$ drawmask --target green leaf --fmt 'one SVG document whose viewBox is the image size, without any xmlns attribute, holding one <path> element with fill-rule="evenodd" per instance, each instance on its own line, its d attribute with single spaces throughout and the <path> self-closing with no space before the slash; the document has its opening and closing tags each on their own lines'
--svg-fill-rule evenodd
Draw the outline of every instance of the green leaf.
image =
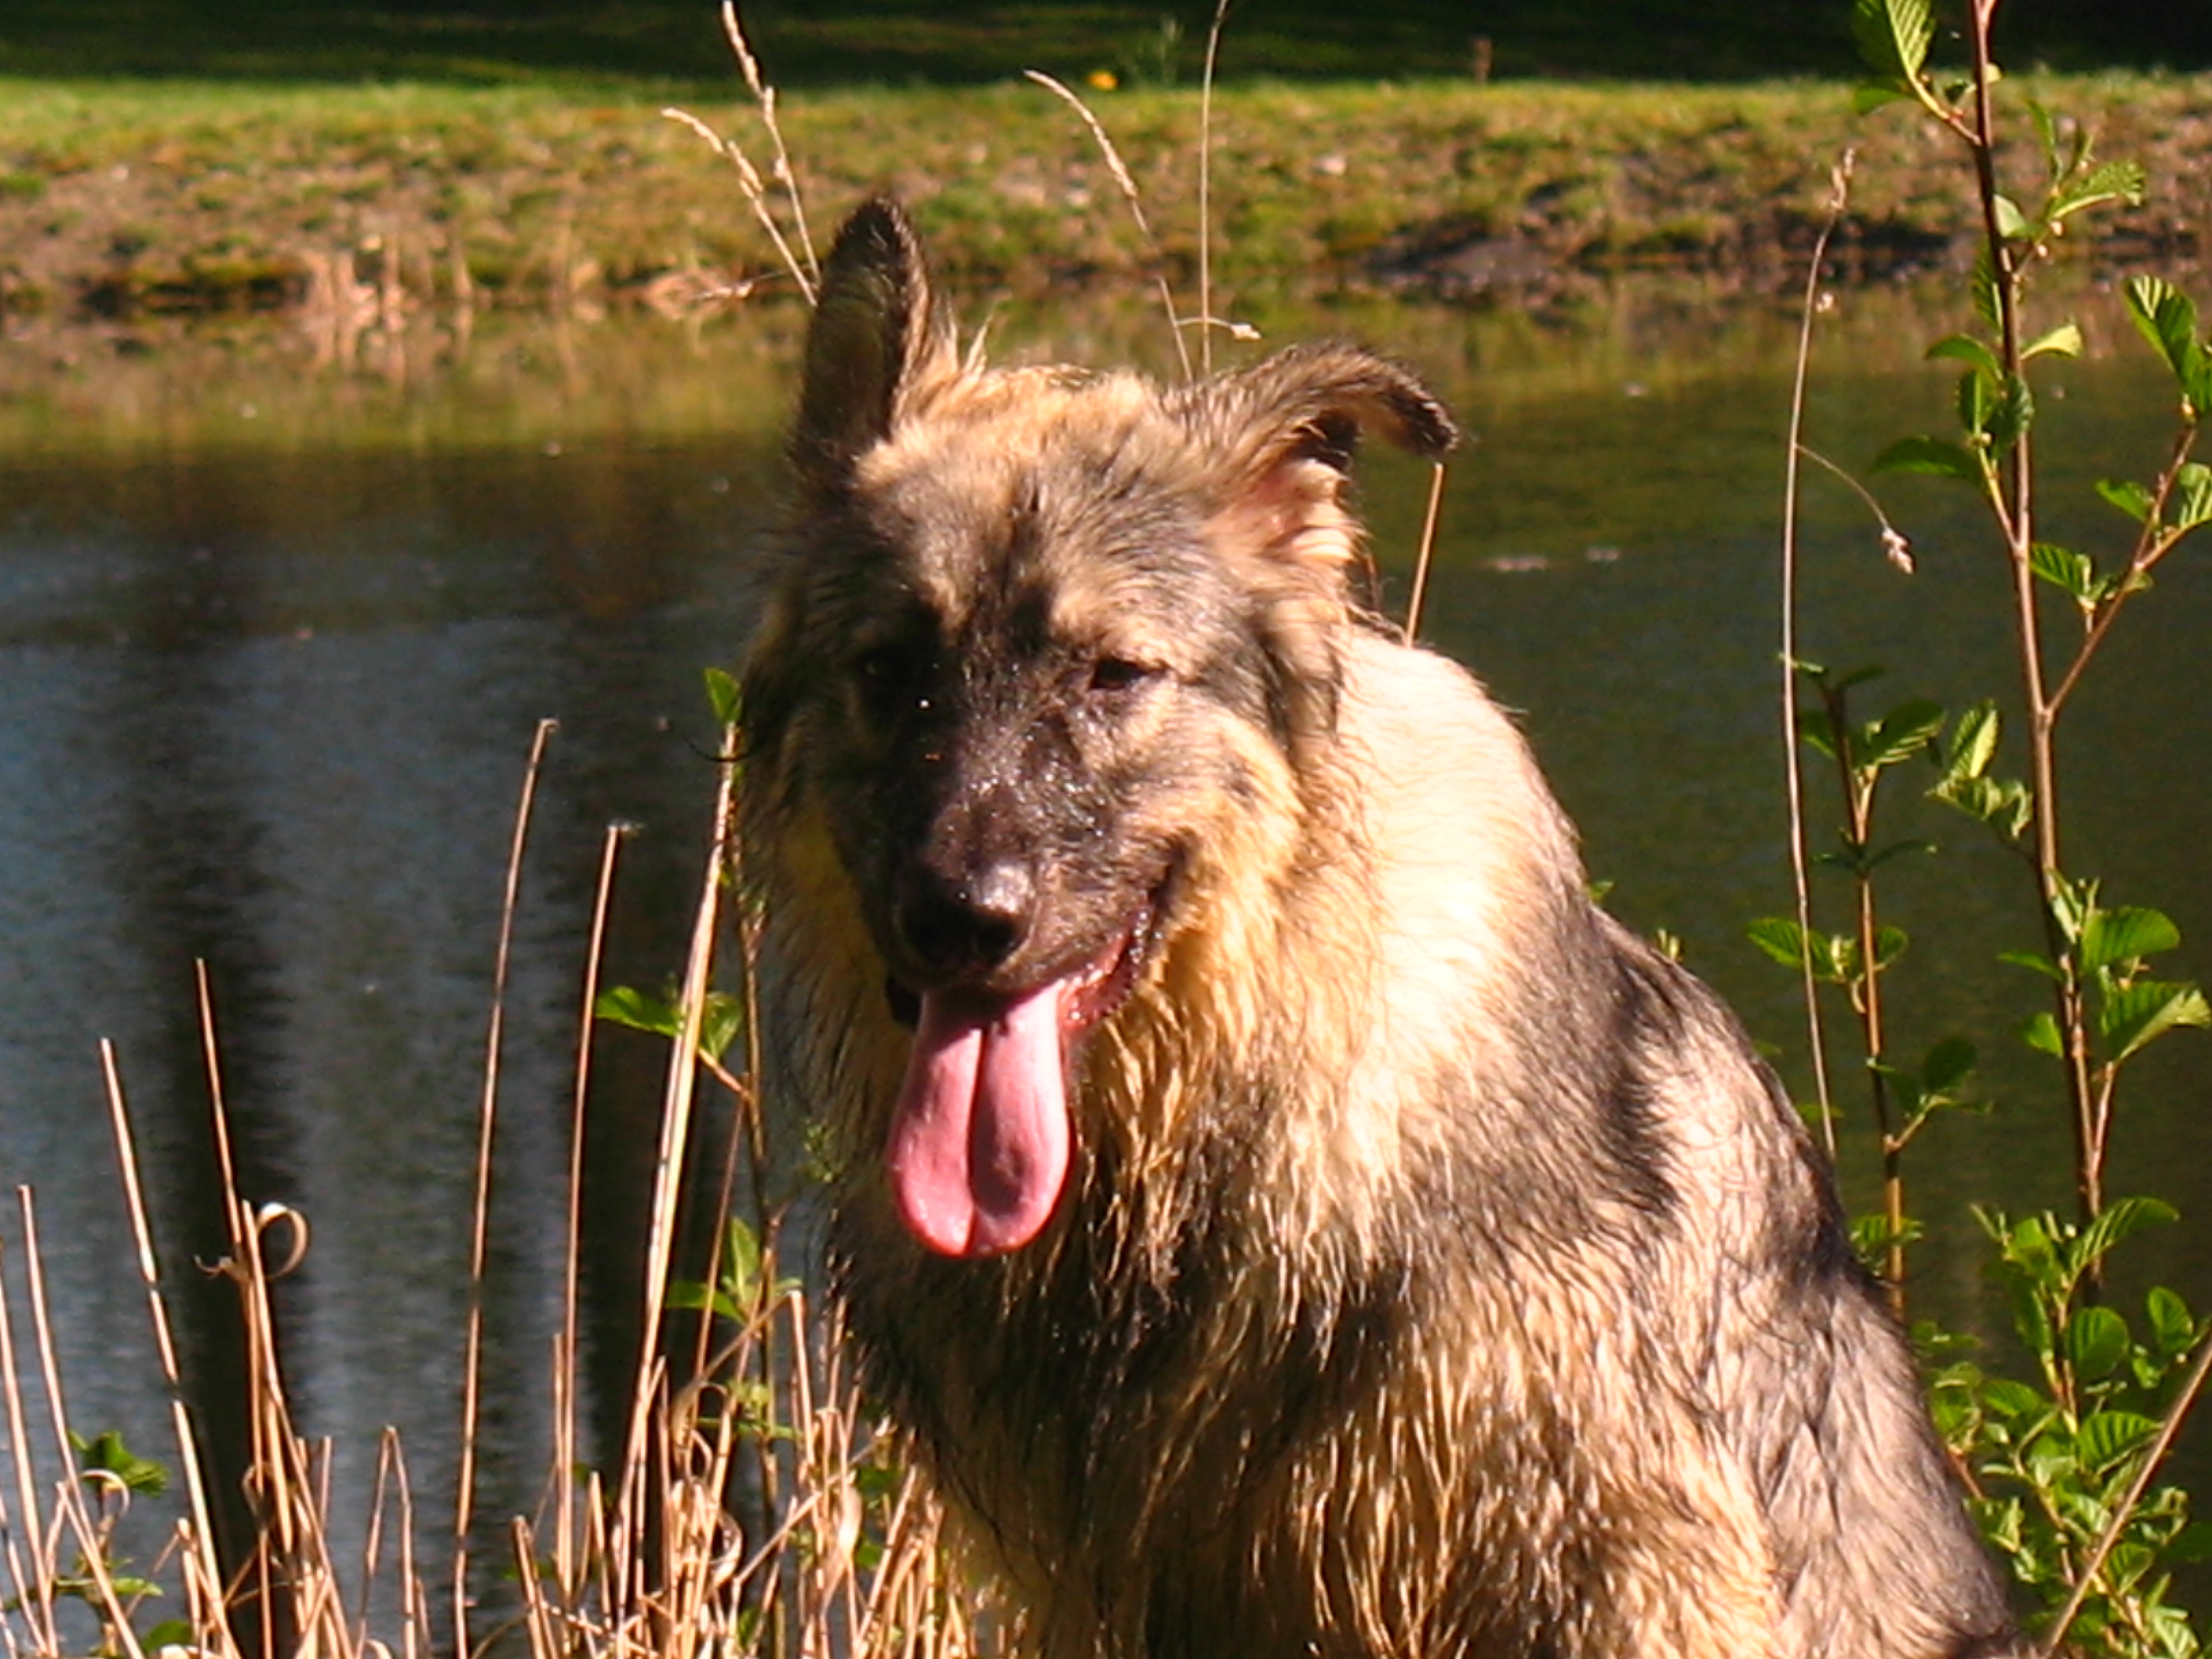
<svg viewBox="0 0 2212 1659">
<path fill-rule="evenodd" d="M 2137 327 L 2166 362 L 2185 401 L 2199 414 L 2212 412 L 2212 368 L 2197 333 L 2197 313 L 2193 301 L 2184 293 L 2156 276 L 2140 276 L 2129 279 L 2124 290 L 2127 307 Z"/>
<path fill-rule="evenodd" d="M 1934 22 L 1928 0 L 1856 0 L 1850 21 L 1853 35 L 1864 64 L 1881 82 L 1896 82 L 1907 88 L 1917 83 L 1934 33 Z"/>
<path fill-rule="evenodd" d="M 1945 774 L 1950 778 L 1982 776 L 1995 755 L 2002 724 L 1994 701 L 1984 700 L 1967 707 L 1953 726 L 1946 754 Z"/>
<path fill-rule="evenodd" d="M 1999 278 L 1995 270 L 1985 240 L 1977 239 L 1982 242 L 1977 250 L 1970 283 L 1970 296 L 1978 315 L 1993 337 L 2001 334 L 2003 324 Z"/>
<path fill-rule="evenodd" d="M 2049 210 L 2052 219 L 2063 219 L 2096 206 L 2116 203 L 2131 206 L 2140 205 L 2145 198 L 2146 175 L 2143 167 L 2135 161 L 2124 160 L 2106 162 L 2064 185 L 2057 192 Z"/>
<path fill-rule="evenodd" d="M 736 679 L 726 671 L 710 666 L 703 672 L 708 696 L 717 722 L 726 727 L 740 724 L 741 690 Z"/>
<path fill-rule="evenodd" d="M 1800 709 L 1796 721 L 1797 732 L 1801 741 L 1817 752 L 1831 759 L 1838 758 L 1838 751 L 1832 719 L 1824 707 Z"/>
<path fill-rule="evenodd" d="M 1897 706 L 1863 732 L 1853 758 L 1860 770 L 1884 768 L 1925 751 L 1942 728 L 1947 715 L 1942 706 L 1927 699 L 1914 699 Z"/>
<path fill-rule="evenodd" d="M 685 1012 L 676 997 L 657 997 L 629 987 L 613 987 L 599 994 L 592 1012 L 598 1018 L 677 1041 L 681 1038 Z M 722 993 L 709 993 L 702 1015 L 699 1040 L 700 1052 L 718 1061 L 744 1030 L 744 1007 L 740 1000 Z"/>
<path fill-rule="evenodd" d="M 2069 320 L 2048 331 L 2024 347 L 2022 350 L 2023 362 L 2047 355 L 2072 358 L 2080 356 L 2084 346 L 2084 339 L 2079 326 Z"/>
<path fill-rule="evenodd" d="M 2077 945 L 2091 915 L 2096 911 L 2097 882 L 2076 882 L 2061 876 L 2056 878 L 2049 905 L 2050 915 L 2068 945 Z"/>
<path fill-rule="evenodd" d="M 2112 990 L 2103 999 L 2097 1015 L 2107 1061 L 2123 1060 L 2175 1026 L 2212 1026 L 2212 1008 L 2195 984 L 2141 980 L 2133 984 Z"/>
<path fill-rule="evenodd" d="M 2142 484 L 2129 480 L 2103 480 L 2095 486 L 2097 492 L 2102 498 L 2140 524 L 2148 520 L 2154 503 L 2151 491 Z"/>
<path fill-rule="evenodd" d="M 2026 379 L 2014 376 L 2008 381 L 2001 397 L 1990 411 L 1984 430 L 1995 449 L 2008 449 L 2031 428 L 2035 413 L 2034 401 Z"/>
<path fill-rule="evenodd" d="M 2021 951 L 2007 951 L 1997 953 L 1997 960 L 2008 964 L 2026 968 L 2056 983 L 2064 983 L 2063 973 L 2051 959 L 2037 952 Z"/>
<path fill-rule="evenodd" d="M 681 1034 L 682 1012 L 673 1000 L 659 999 L 629 987 L 613 987 L 601 993 L 594 1003 L 593 1014 L 602 1020 L 674 1039 Z"/>
<path fill-rule="evenodd" d="M 2137 1194 L 2114 1200 L 2083 1226 L 2069 1249 L 2069 1267 L 2077 1274 L 2089 1271 L 2121 1243 L 2148 1226 L 2171 1224 L 2178 1219 L 2178 1211 L 2161 1200 Z"/>
<path fill-rule="evenodd" d="M 1992 387 L 2002 385 L 2004 376 L 1999 359 L 1988 345 L 1971 335 L 1954 334 L 1939 340 L 1923 354 L 1928 361 L 1947 359 L 1964 362 L 1981 374 Z"/>
<path fill-rule="evenodd" d="M 2002 379 L 1985 380 L 1977 374 L 1962 376 L 1959 384 L 1956 399 L 1957 414 L 1960 428 L 1971 436 L 1980 437 L 1985 434 L 2002 385 Z"/>
<path fill-rule="evenodd" d="M 2177 949 L 2182 941 L 2179 928 L 2161 911 L 2144 907 L 2123 907 L 2094 912 L 2084 929 L 2079 950 L 2085 967 L 2103 968 Z"/>
<path fill-rule="evenodd" d="M 2145 1310 L 2160 1354 L 2170 1358 L 2187 1352 L 2197 1341 L 2197 1324 L 2185 1301 L 2176 1292 L 2165 1286 L 2154 1286 L 2145 1296 Z"/>
<path fill-rule="evenodd" d="M 109 1430 L 89 1440 L 71 1430 L 67 1437 L 78 1455 L 81 1472 L 110 1476 L 130 1492 L 155 1496 L 166 1491 L 169 1476 L 165 1466 L 130 1451 L 118 1431 Z"/>
<path fill-rule="evenodd" d="M 1869 465 L 1871 472 L 1888 471 L 1951 477 L 1978 483 L 1984 476 L 1983 464 L 1961 446 L 1947 441 L 1923 435 L 1903 438 L 1886 447 Z"/>
<path fill-rule="evenodd" d="M 2030 96 L 2024 100 L 2035 125 L 2048 173 L 2054 179 L 2060 178 L 2069 169 L 2060 155 L 2057 123 L 2049 108 L 2039 100 Z M 2080 143 L 2076 138 L 2077 155 Z"/>
<path fill-rule="evenodd" d="M 2049 1402 L 2033 1389 L 2025 1384 L 2006 1378 L 1991 1378 L 1983 1390 L 1984 1402 L 1987 1408 L 2003 1417 L 2013 1419 L 2032 1419 L 2048 1408 Z"/>
<path fill-rule="evenodd" d="M 2176 473 L 2174 488 L 2168 500 L 2172 512 L 2172 528 L 2185 531 L 2212 520 L 2212 466 L 2192 461 L 2183 465 Z"/>
<path fill-rule="evenodd" d="M 2063 1045 L 2054 1016 L 2048 1012 L 2039 1012 L 2023 1022 L 2019 1031 L 2021 1040 L 2031 1048 L 2055 1058 L 2063 1057 Z"/>
<path fill-rule="evenodd" d="M 686 1279 L 671 1280 L 664 1297 L 665 1307 L 676 1311 L 707 1311 L 717 1317 L 734 1321 L 742 1318 L 739 1304 L 725 1292 L 711 1289 L 702 1282 Z"/>
<path fill-rule="evenodd" d="M 2086 1470 L 2100 1474 L 2134 1455 L 2155 1437 L 2160 1427 L 2157 1419 L 2135 1413 L 2114 1409 L 2096 1411 L 2082 1423 L 2076 1442 L 2078 1455 Z"/>
<path fill-rule="evenodd" d="M 1936 843 L 1919 839 L 1905 839 L 1887 844 L 1861 860 L 1859 867 L 1869 873 L 1898 856 L 1911 854 L 1933 854 L 1940 851 Z"/>
<path fill-rule="evenodd" d="M 2042 228 L 2038 222 L 2028 218 L 2016 203 L 2008 197 L 2001 193 L 1990 199 L 1999 234 L 2008 240 L 2013 240 L 2035 233 Z"/>
<path fill-rule="evenodd" d="M 725 1287 L 741 1301 L 750 1304 L 760 1281 L 763 1255 L 760 1239 L 752 1228 L 741 1218 L 731 1218 L 727 1224 L 722 1270 Z"/>
<path fill-rule="evenodd" d="M 2018 838 L 2032 814 L 2032 799 L 2025 785 L 2016 781 L 1998 781 L 1984 776 L 1948 777 L 1929 792 L 1933 798 L 1984 822 L 2008 838 Z"/>
<path fill-rule="evenodd" d="M 1852 1218 L 1848 1228 L 1851 1247 L 1856 1258 L 1879 1276 L 1885 1259 L 1893 1247 L 1908 1245 L 1924 1237 L 1924 1228 L 1909 1216 L 1893 1227 L 1886 1213 L 1873 1212 Z"/>
<path fill-rule="evenodd" d="M 1852 91 L 1852 108 L 1855 114 L 1864 115 L 1893 102 L 1912 100 L 1916 95 L 1911 88 L 1900 80 L 1875 80 L 1856 83 Z"/>
<path fill-rule="evenodd" d="M 2133 1344 L 2125 1320 L 2112 1308 L 2093 1304 L 2076 1310 L 2064 1328 L 2062 1351 L 2080 1379 L 2094 1381 L 2109 1375 L 2124 1361 Z"/>
<path fill-rule="evenodd" d="M 2036 576 L 2062 589 L 2084 605 L 2093 605 L 2102 593 L 2103 584 L 2090 557 L 2053 544 L 2037 542 L 2031 546 L 2030 566 Z"/>
<path fill-rule="evenodd" d="M 1920 1066 L 1920 1079 L 1923 1087 L 1930 1093 L 1949 1093 L 1966 1081 L 1973 1073 L 1978 1058 L 1975 1044 L 1962 1036 L 1952 1036 L 1941 1040 L 1928 1051 Z"/>
<path fill-rule="evenodd" d="M 744 1030 L 744 1006 L 738 999 L 723 993 L 708 993 L 702 1019 L 699 1041 L 699 1051 L 719 1062 Z"/>
<path fill-rule="evenodd" d="M 1752 944 L 1780 964 L 1796 970 L 1802 969 L 1808 947 L 1815 977 L 1832 981 L 1840 981 L 1844 976 L 1844 952 L 1848 942 L 1838 937 L 1814 933 L 1808 935 L 1795 920 L 1780 916 L 1754 919 L 1746 926 L 1746 935 Z"/>
</svg>

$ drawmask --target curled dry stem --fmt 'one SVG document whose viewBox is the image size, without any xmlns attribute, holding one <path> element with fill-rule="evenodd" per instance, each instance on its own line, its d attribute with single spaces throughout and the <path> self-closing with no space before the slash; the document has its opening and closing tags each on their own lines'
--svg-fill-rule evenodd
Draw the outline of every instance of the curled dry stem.
<svg viewBox="0 0 2212 1659">
<path fill-rule="evenodd" d="M 1812 337 L 1819 307 L 1820 285 L 1827 247 L 1847 208 L 1855 153 L 1847 148 L 1832 171 L 1829 210 L 1808 264 L 1794 374 L 1784 485 L 1780 577 L 1780 705 L 1793 886 L 1801 948 L 1802 991 L 1823 1144 L 1832 1159 L 1837 1150 L 1835 1116 L 1811 946 L 1810 862 L 1804 811 L 1804 787 L 1796 723 L 1798 518 L 1802 483 L 1801 459 L 1811 453 L 1802 442 Z"/>
</svg>

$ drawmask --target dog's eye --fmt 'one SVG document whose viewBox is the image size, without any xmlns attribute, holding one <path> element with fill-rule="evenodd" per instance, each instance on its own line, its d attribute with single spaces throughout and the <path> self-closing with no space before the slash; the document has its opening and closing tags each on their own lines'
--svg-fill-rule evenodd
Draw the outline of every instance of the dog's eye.
<svg viewBox="0 0 2212 1659">
<path fill-rule="evenodd" d="M 1109 695 L 1124 693 L 1133 690 L 1154 677 L 1158 671 L 1149 665 L 1121 657 L 1105 656 L 1096 660 L 1092 665 L 1089 683 L 1091 690 Z"/>
<path fill-rule="evenodd" d="M 849 660 L 848 672 L 856 691 L 868 706 L 884 711 L 923 696 L 933 666 L 929 653 L 905 645 L 890 644 L 872 647 Z"/>
</svg>

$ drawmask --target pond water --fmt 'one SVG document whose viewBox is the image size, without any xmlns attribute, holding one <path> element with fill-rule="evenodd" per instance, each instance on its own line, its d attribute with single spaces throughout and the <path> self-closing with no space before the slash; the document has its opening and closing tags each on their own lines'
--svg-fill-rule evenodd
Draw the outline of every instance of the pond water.
<svg viewBox="0 0 2212 1659">
<path fill-rule="evenodd" d="M 495 1526 L 538 1504 L 550 1445 L 550 1339 L 560 1325 L 576 1006 L 605 826 L 634 823 L 617 880 L 607 978 L 657 987 L 679 966 L 714 787 L 702 669 L 732 663 L 745 633 L 750 552 L 770 515 L 798 317 L 774 311 L 681 325 L 648 318 L 418 329 L 406 342 L 331 339 L 285 323 L 192 331 L 33 331 L 0 345 L 0 1182 L 33 1188 L 71 1419 L 165 1460 L 174 1453 L 108 1136 L 97 1042 L 116 1042 L 198 1407 L 221 1458 L 239 1455 L 238 1368 L 222 1290 L 191 1268 L 221 1254 L 192 964 L 208 963 L 244 1193 L 296 1206 L 313 1229 L 305 1265 L 280 1287 L 287 1370 L 306 1430 L 331 1438 L 339 1513 L 365 1508 L 380 1431 L 402 1431 L 426 1529 L 450 1510 L 483 1065 L 505 859 L 536 723 L 557 719 L 531 834 L 506 1018 L 487 1328 L 483 1514 Z M 1744 921 L 1789 908 L 1776 705 L 1776 550 L 1793 319 L 1788 302 L 1655 283 L 1486 312 L 1362 305 L 1258 318 L 1270 339 L 1352 332 L 1419 365 L 1458 406 L 1474 441 L 1454 470 L 1425 629 L 1520 712 L 1615 908 L 1638 927 L 1669 929 L 1799 1079 L 1803 1041 L 1790 980 L 1743 942 Z M 1896 872 L 1894 915 L 1916 937 L 1891 986 L 1901 1048 L 1961 1030 L 1981 1042 L 1995 1114 L 1940 1124 L 1918 1152 L 1913 1206 L 1932 1223 L 1915 1287 L 1927 1311 L 1984 1331 L 1997 1327 L 1966 1203 L 2063 1204 L 2068 1140 L 2045 1075 L 2008 1033 L 2039 1006 L 2036 981 L 1993 957 L 2037 943 L 2023 878 L 1964 821 L 1901 801 L 1894 825 L 1942 848 Z M 2212 577 L 2187 550 L 2128 622 L 2072 717 L 2070 848 L 2116 900 L 2159 903 L 2180 922 L 2197 973 L 2211 934 Z M 1894 696 L 2010 697 L 2004 588 L 1989 536 L 1954 493 L 1908 480 L 1882 491 L 1920 553 L 1916 576 L 1890 568 L 1865 508 L 1817 471 L 1807 484 L 1804 651 L 1831 663 L 1884 662 Z M 605 1450 L 629 1369 L 659 1093 L 657 1044 L 615 1031 L 599 1039 L 583 1211 L 586 1413 Z M 2054 537 L 2109 551 L 2128 527 L 2090 492 L 2096 477 L 2148 474 L 2165 445 L 2160 382 L 2107 295 L 2080 297 L 2090 353 L 2051 374 L 2043 423 Z M 1845 292 L 1819 337 L 1808 439 L 1854 469 L 1893 436 L 1944 423 L 1950 377 L 1918 360 L 1946 295 Z M 2144 1259 L 2211 1300 L 2203 1230 L 2212 1226 L 2212 1049 L 2185 1034 L 2147 1060 L 2122 1135 L 2117 1190 L 2155 1189 L 2192 1217 Z M 1058 316 L 1000 315 L 998 351 L 1162 364 L 1164 329 L 1139 304 L 1081 301 Z M 1425 489 L 1420 471 L 1378 455 L 1364 487 L 1389 592 L 1401 596 Z M 1863 1205 L 1870 1158 L 1849 1083 L 1845 1181 Z M 22 1224 L 11 1210 L 0 1236 L 20 1316 Z"/>
</svg>

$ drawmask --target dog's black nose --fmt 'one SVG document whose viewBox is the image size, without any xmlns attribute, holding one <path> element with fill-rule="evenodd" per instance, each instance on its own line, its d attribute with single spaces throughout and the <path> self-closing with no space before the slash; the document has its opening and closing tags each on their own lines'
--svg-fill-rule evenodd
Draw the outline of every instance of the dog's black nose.
<svg viewBox="0 0 2212 1659">
<path fill-rule="evenodd" d="M 933 977 L 949 978 L 997 968 L 1014 954 L 1028 934 L 1034 911 L 1035 882 L 1026 866 L 1008 861 L 991 866 L 963 882 L 951 885 L 925 876 L 912 883 L 896 907 L 893 921 L 899 941 L 918 966 Z"/>
</svg>

